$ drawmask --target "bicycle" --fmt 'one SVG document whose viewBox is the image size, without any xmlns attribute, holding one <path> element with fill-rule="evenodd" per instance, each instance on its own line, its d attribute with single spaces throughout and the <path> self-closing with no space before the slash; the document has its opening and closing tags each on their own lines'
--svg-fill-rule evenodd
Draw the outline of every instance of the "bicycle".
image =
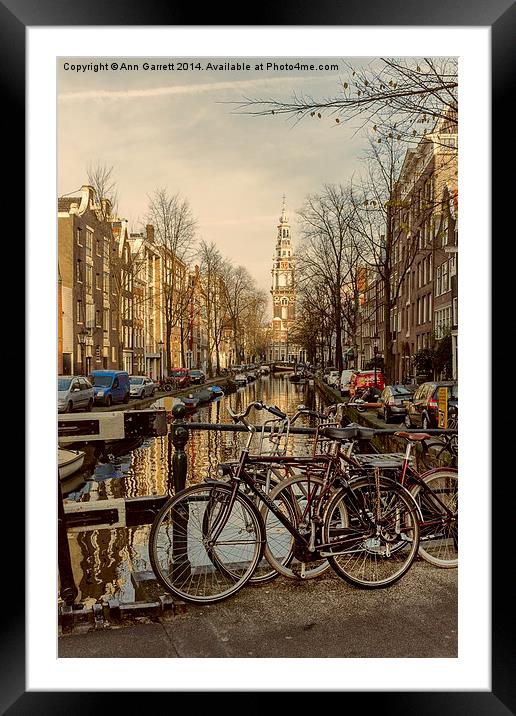
<svg viewBox="0 0 516 716">
<path fill-rule="evenodd" d="M 354 442 L 350 443 L 347 451 L 341 451 L 341 458 L 350 465 L 370 468 L 376 465 L 389 474 L 403 486 L 409 489 L 418 506 L 420 526 L 420 538 L 419 555 L 428 562 L 441 568 L 453 568 L 458 566 L 458 471 L 456 467 L 443 467 L 431 468 L 419 474 L 411 463 L 411 453 L 415 443 L 420 441 L 424 449 L 433 436 L 426 433 L 411 433 L 404 431 L 398 431 L 393 434 L 407 440 L 405 455 L 376 453 L 370 454 L 353 454 Z M 448 446 L 455 435 L 450 434 L 442 437 L 450 439 L 444 446 Z M 380 432 L 370 428 L 370 438 Z"/>
<path fill-rule="evenodd" d="M 317 437 L 314 443 L 313 457 L 305 461 L 286 456 L 287 445 L 290 433 L 290 427 L 295 424 L 300 416 L 313 416 L 319 421 L 318 425 L 337 425 L 330 415 L 300 405 L 292 418 L 275 406 L 268 406 L 269 411 L 273 409 L 276 417 L 263 423 L 258 451 L 257 455 L 248 455 L 247 467 L 262 490 L 268 493 L 287 478 L 305 474 L 307 466 L 312 469 L 312 486 L 321 484 L 322 480 L 315 476 L 314 471 Z M 282 540 L 278 536 L 279 527 L 277 523 L 271 524 L 274 515 L 269 514 L 266 526 L 270 555 L 282 565 L 281 574 L 294 578 L 301 570 L 303 579 L 315 578 L 331 567 L 326 559 L 311 561 L 309 566 L 300 567 L 292 552 L 285 554 Z M 263 584 L 279 576 L 279 572 L 264 555 L 249 581 L 249 584 Z M 306 491 L 298 489 L 296 496 L 289 495 L 291 506 L 300 522 L 306 502 Z M 218 464 L 218 476 L 222 479 L 235 476 L 239 465 L 239 459 Z M 240 489 L 260 507 L 260 500 L 251 490 L 246 483 L 240 482 Z M 269 461 L 269 456 L 282 456 L 281 460 Z M 238 420 L 238 416 L 228 407 L 229 414 Z M 265 439 L 265 428 L 270 425 L 270 431 Z M 267 442 L 273 447 L 268 451 L 264 450 Z"/>
<path fill-rule="evenodd" d="M 315 457 L 259 456 L 268 463 L 288 460 L 297 467 L 302 466 L 305 474 L 285 480 L 291 488 L 293 480 L 308 487 L 302 522 L 296 512 L 299 505 L 296 496 L 278 486 L 268 496 L 246 468 L 255 428 L 245 420 L 251 408 L 265 409 L 278 417 L 278 408 L 256 402 L 250 404 L 243 413 L 232 415 L 249 430 L 249 437 L 241 453 L 237 471 L 226 483 L 208 478 L 204 484 L 190 487 L 176 494 L 159 511 L 151 529 L 149 547 L 151 564 L 160 583 L 175 596 L 186 601 L 205 604 L 218 602 L 235 594 L 250 580 L 264 553 L 274 568 L 287 566 L 293 555 L 303 565 L 319 560 L 327 560 L 339 577 L 357 587 L 382 588 L 395 583 L 408 571 L 416 556 L 419 544 L 419 525 L 416 505 L 409 492 L 394 481 L 384 477 L 376 468 L 349 481 L 342 471 L 336 449 Z M 340 431 L 333 444 L 357 434 L 358 428 L 332 428 Z M 281 544 L 281 560 L 269 541 L 276 524 Z M 261 511 L 239 487 L 242 481 L 263 505 Z"/>
</svg>

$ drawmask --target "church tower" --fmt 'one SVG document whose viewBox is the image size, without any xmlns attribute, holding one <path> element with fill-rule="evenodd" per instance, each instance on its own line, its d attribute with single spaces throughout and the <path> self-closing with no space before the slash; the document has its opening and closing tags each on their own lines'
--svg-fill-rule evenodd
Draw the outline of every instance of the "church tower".
<svg viewBox="0 0 516 716">
<path fill-rule="evenodd" d="M 292 340 L 292 329 L 295 323 L 295 286 L 294 259 L 291 241 L 291 233 L 285 205 L 285 196 L 283 202 L 282 212 L 277 229 L 277 235 L 275 253 L 273 257 L 272 280 L 271 294 L 273 307 L 272 330 L 272 342 L 269 355 L 270 362 L 281 361 L 293 362 L 297 360 L 297 349 Z"/>
</svg>

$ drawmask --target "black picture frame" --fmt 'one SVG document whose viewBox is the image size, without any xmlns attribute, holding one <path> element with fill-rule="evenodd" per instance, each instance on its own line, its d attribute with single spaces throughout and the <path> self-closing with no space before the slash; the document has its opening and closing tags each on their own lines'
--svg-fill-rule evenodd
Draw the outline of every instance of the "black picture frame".
<svg viewBox="0 0 516 716">
<path fill-rule="evenodd" d="M 492 161 L 493 175 L 506 164 L 511 147 L 505 142 L 506 133 L 502 131 L 502 111 L 505 119 L 511 80 L 514 76 L 514 39 L 516 35 L 516 8 L 511 0 L 465 2 L 438 0 L 426 4 L 393 2 L 387 3 L 378 0 L 350 5 L 330 0 L 320 0 L 315 4 L 290 0 L 279 3 L 263 2 L 250 8 L 244 22 L 235 23 L 231 6 L 218 3 L 204 9 L 200 24 L 198 8 L 159 3 L 154 0 L 112 0 L 108 3 L 95 0 L 75 4 L 66 0 L 0 0 L 0 72 L 4 102 L 4 126 L 8 143 L 17 148 L 17 158 L 9 163 L 9 180 L 4 191 L 6 204 L 18 218 L 17 231 L 21 233 L 21 219 L 29 209 L 24 201 L 25 171 L 25 50 L 25 32 L 28 27 L 49 26 L 147 26 L 216 25 L 375 26 L 490 26 L 492 35 L 492 123 L 494 127 Z M 507 603 L 505 576 L 511 571 L 511 557 L 499 525 L 493 519 L 492 542 L 498 546 L 492 553 L 492 627 L 492 691 L 416 692 L 367 692 L 367 706 L 403 714 L 489 714 L 494 716 L 515 713 L 514 676 L 514 604 Z M 14 715 L 31 713 L 82 714 L 119 707 L 120 693 L 70 692 L 27 692 L 25 682 L 25 606 L 23 587 L 25 579 L 24 545 L 22 537 L 8 565 L 9 586 L 4 580 L 4 626 L 1 644 L 0 711 Z M 492 196 L 493 234 L 511 202 L 508 194 L 512 183 L 500 182 Z M 507 489 L 514 489 L 509 483 L 513 478 L 507 474 L 492 484 L 492 505 L 507 504 Z M 21 487 L 18 481 L 16 487 L 5 487 L 21 507 Z M 345 695 L 345 708 L 357 694 L 351 692 Z M 17 345 L 25 345 L 24 335 L 21 331 Z M 54 550 L 50 546 L 47 557 L 53 560 Z M 493 285 L 493 303 L 499 289 Z M 493 433 L 493 453 L 497 441 Z M 26 258 L 23 247 L 21 261 Z"/>
</svg>

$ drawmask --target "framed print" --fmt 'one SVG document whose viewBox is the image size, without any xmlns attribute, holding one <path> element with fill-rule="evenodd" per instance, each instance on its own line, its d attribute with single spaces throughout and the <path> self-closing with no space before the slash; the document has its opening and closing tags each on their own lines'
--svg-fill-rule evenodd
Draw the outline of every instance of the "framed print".
<svg viewBox="0 0 516 716">
<path fill-rule="evenodd" d="M 499 563 L 511 559 L 504 549 L 490 551 L 490 540 L 506 545 L 488 509 L 508 500 L 490 479 L 490 395 L 483 395 L 482 415 L 476 415 L 468 383 L 476 384 L 470 355 L 481 368 L 483 393 L 490 364 L 490 218 L 500 215 L 505 186 L 490 196 L 489 91 L 493 97 L 493 127 L 498 123 L 511 72 L 514 8 L 507 0 L 487 7 L 451 7 L 443 2 L 428 8 L 375 7 L 342 9 L 325 2 L 314 12 L 285 4 L 273 9 L 263 5 L 255 24 L 226 23 L 226 14 L 208 11 L 203 24 L 191 23 L 193 13 L 131 2 L 73 8 L 68 4 L 3 1 L 0 7 L 2 74 L 10 137 L 26 150 L 26 163 L 16 161 L 7 194 L 26 218 L 27 334 L 26 567 L 14 564 L 18 585 L 26 583 L 26 606 L 18 593 L 3 642 L 2 711 L 16 714 L 43 708 L 59 712 L 94 709 L 125 691 L 326 691 L 367 692 L 376 707 L 412 713 L 506 713 L 516 708 L 511 688 L 511 642 Z M 56 354 L 59 374 L 83 377 L 115 370 L 148 377 L 158 385 L 181 368 L 210 376 L 247 364 L 311 366 L 295 328 L 288 339 L 291 301 L 289 271 L 303 261 L 291 261 L 290 229 L 295 253 L 304 226 L 313 218 L 307 197 L 327 207 L 324 190 L 347 181 L 361 211 L 368 198 L 356 183 L 361 119 L 346 133 L 347 117 L 331 108 L 332 82 L 341 92 L 350 75 L 382 57 L 459 59 L 459 177 L 434 230 L 452 236 L 461 195 L 461 246 L 458 309 L 452 301 L 453 260 L 437 273 L 427 260 L 414 264 L 415 324 L 429 323 L 428 336 L 460 312 L 461 340 L 454 344 L 455 372 L 465 376 L 460 460 L 476 489 L 465 487 L 463 537 L 476 540 L 478 549 L 465 548 L 459 570 L 441 570 L 442 595 L 458 595 L 458 616 L 447 623 L 440 604 L 430 605 L 428 632 L 443 629 L 438 651 L 365 652 L 326 657 L 289 650 L 297 635 L 289 633 L 284 659 L 279 652 L 231 654 L 218 630 L 213 653 L 177 658 L 170 626 L 143 619 L 135 628 L 133 650 L 126 653 L 116 628 L 83 632 L 84 651 L 60 649 L 57 626 L 58 537 L 54 477 L 38 474 L 51 471 L 56 432 L 47 412 L 55 409 Z M 118 250 L 97 227 L 91 206 L 102 206 L 91 193 L 97 178 L 103 196 L 119 194 L 114 233 L 127 235 L 127 246 L 158 244 L 160 207 L 175 205 L 204 248 L 203 258 L 181 255 L 190 287 L 217 251 L 252 285 L 252 310 L 238 306 L 248 330 L 262 309 L 271 333 L 267 343 L 247 354 L 228 338 L 227 351 L 208 327 L 206 355 L 178 317 L 173 330 L 155 336 L 152 351 L 137 336 L 137 309 L 128 324 L 111 304 L 115 281 L 105 258 Z M 68 536 L 82 566 L 81 600 L 110 596 L 99 564 L 110 560 L 112 544 L 88 553 L 96 538 L 91 531 L 83 538 Z M 85 285 L 91 302 L 56 290 L 57 240 L 65 221 L 82 250 L 70 260 L 73 282 Z M 365 371 L 369 359 L 376 384 L 381 372 L 372 342 L 339 342 L 340 356 L 330 343 L 327 365 Z M 58 302 L 63 296 L 71 319 L 73 350 L 56 352 Z M 365 120 L 374 125 L 376 157 L 380 144 L 384 107 L 373 107 Z M 401 350 L 394 368 L 398 383 L 409 383 L 409 362 Z M 138 555 L 141 575 L 150 570 L 136 530 L 130 549 Z M 432 269 L 441 288 L 427 300 L 422 289 Z M 163 495 L 167 480 L 145 493 L 116 493 L 111 498 Z M 402 309 L 389 331 L 408 331 L 409 310 Z M 414 353 L 430 347 L 420 330 L 414 332 Z M 375 628 L 372 607 L 363 629 L 369 640 Z M 399 167 L 418 160 L 415 142 Z M 222 461 L 225 453 L 210 443 L 206 450 Z M 81 343 L 76 327 L 84 325 L 90 331 Z M 111 475 L 94 482 L 109 491 Z M 211 290 L 197 278 L 204 301 Z M 255 602 L 266 585 L 251 588 Z M 117 351 L 106 336 L 117 331 Z M 360 601 L 349 596 L 358 619 Z M 375 591 L 387 603 L 390 589 Z M 293 96 L 294 109 L 280 116 Z M 274 325 L 287 325 L 286 339 Z M 23 209 L 20 186 L 28 188 Z M 148 300 L 165 302 L 165 292 Z M 446 652 L 447 638 L 457 647 Z M 474 526 L 480 510 L 483 524 Z"/>
</svg>

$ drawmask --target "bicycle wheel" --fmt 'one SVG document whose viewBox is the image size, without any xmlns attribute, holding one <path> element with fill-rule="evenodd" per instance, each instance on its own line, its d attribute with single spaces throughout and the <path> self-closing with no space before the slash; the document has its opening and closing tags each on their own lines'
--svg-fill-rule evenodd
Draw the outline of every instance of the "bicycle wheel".
<svg viewBox="0 0 516 716">
<path fill-rule="evenodd" d="M 263 555 L 251 576 L 248 583 L 252 585 L 267 583 L 280 575 L 270 564 L 264 555 Z M 278 484 L 279 478 L 277 474 L 273 473 L 269 470 L 253 470 L 252 474 L 261 489 L 266 493 L 270 492 L 272 488 Z M 262 503 L 260 499 L 248 486 L 245 482 L 241 482 L 239 488 L 255 505 L 259 509 Z M 276 517 L 276 522 L 274 525 L 271 519 L 269 526 L 271 542 L 274 543 L 276 534 L 278 529 L 279 521 Z M 282 511 L 291 522 L 294 518 L 293 511 L 288 504 L 282 504 Z M 206 509 L 203 518 L 203 530 L 207 534 L 210 517 L 210 510 Z M 211 558 L 217 560 L 216 553 L 212 553 Z M 225 568 L 221 565 L 217 565 L 223 570 Z"/>
<path fill-rule="evenodd" d="M 426 487 L 418 484 L 413 487 L 411 491 L 420 509 L 420 538 L 419 555 L 433 565 L 444 568 L 453 568 L 458 566 L 458 471 L 442 469 L 427 475 L 420 475 Z"/>
<path fill-rule="evenodd" d="M 237 491 L 231 512 L 227 513 L 232 488 L 222 483 L 191 486 L 180 492 L 159 511 L 151 528 L 149 547 L 151 565 L 158 579 L 165 588 L 180 599 L 196 603 L 214 603 L 225 599 L 239 591 L 250 578 L 262 556 L 265 540 L 265 531 L 260 513 L 246 496 Z M 223 528 L 216 538 L 212 538 L 211 532 L 222 519 Z"/>
<path fill-rule="evenodd" d="M 250 585 L 264 584 L 271 581 L 279 576 L 279 572 L 271 566 L 264 553 L 261 559 L 249 581 Z M 262 490 L 269 493 L 278 485 L 282 478 L 278 471 L 269 467 L 254 472 L 254 476 Z M 281 548 L 282 541 L 280 535 L 284 528 L 276 517 L 271 512 L 268 526 L 265 524 L 267 544 L 270 540 L 272 550 L 273 549 L 281 555 L 282 547 Z M 289 504 L 284 502 L 283 498 L 279 497 L 277 502 L 281 502 L 281 508 L 284 515 L 292 522 L 294 518 L 293 510 Z M 262 504 L 258 496 L 254 495 L 249 489 L 244 487 L 245 493 L 251 498 L 259 510 Z"/>
<path fill-rule="evenodd" d="M 384 588 L 396 582 L 407 572 L 416 556 L 419 543 L 419 531 L 417 507 L 410 493 L 390 479 L 380 476 L 377 489 L 375 475 L 354 478 L 349 484 L 349 488 L 343 488 L 333 495 L 324 515 L 322 534 L 323 543 L 331 545 L 341 540 L 342 544 L 327 548 L 336 552 L 327 558 L 329 563 L 340 577 L 355 586 L 366 588 Z M 348 519 L 344 529 L 340 528 L 336 513 L 344 502 Z"/>
<path fill-rule="evenodd" d="M 265 505 L 262 509 L 262 515 L 266 530 L 267 541 L 265 549 L 265 557 L 273 569 L 284 576 L 307 579 L 319 576 L 329 568 L 329 564 L 326 558 L 317 558 L 317 553 L 304 555 L 305 561 L 302 555 L 295 556 L 296 549 L 294 537 Z M 269 497 L 289 519 L 292 525 L 304 534 L 309 535 L 313 526 L 310 521 L 309 506 L 316 503 L 320 496 L 323 479 L 314 476 L 296 475 L 283 481 L 270 493 Z M 344 525 L 346 521 L 344 514 L 336 513 L 340 525 Z M 340 509 L 346 510 L 341 504 Z"/>
</svg>

